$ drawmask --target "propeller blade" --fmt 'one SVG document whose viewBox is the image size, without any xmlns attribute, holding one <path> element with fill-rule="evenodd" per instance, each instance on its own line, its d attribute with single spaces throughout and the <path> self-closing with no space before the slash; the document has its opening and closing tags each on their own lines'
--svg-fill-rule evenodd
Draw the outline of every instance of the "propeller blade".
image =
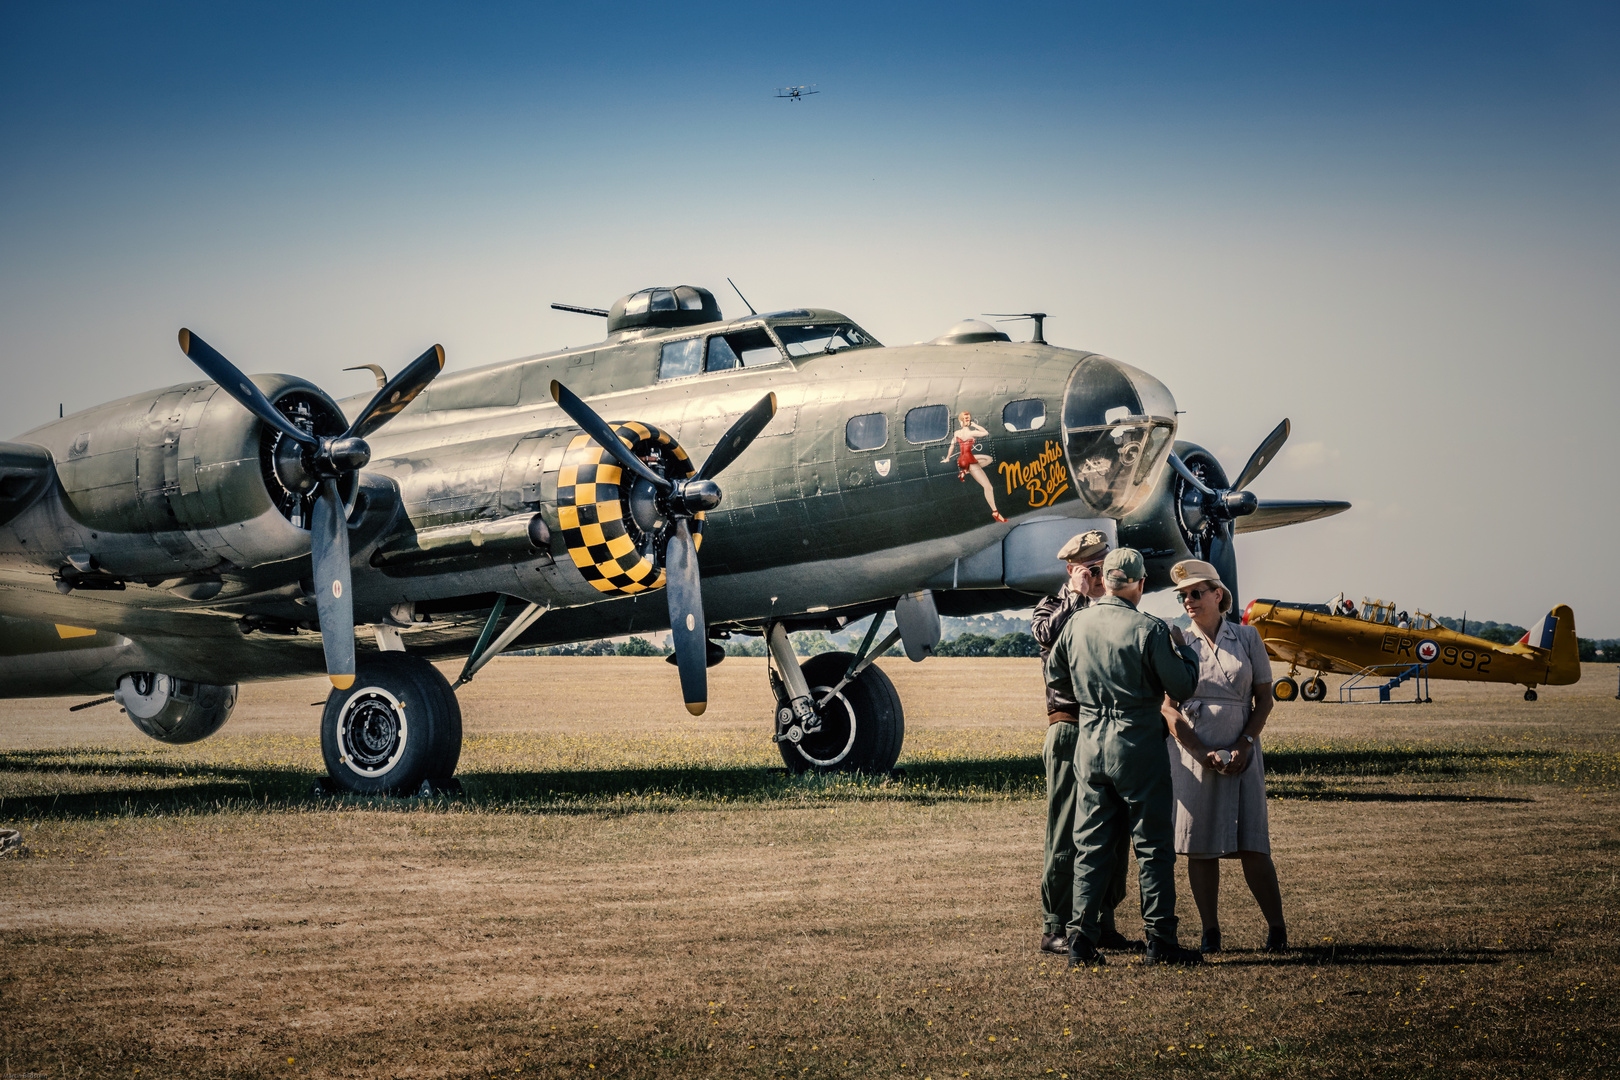
<svg viewBox="0 0 1620 1080">
<path fill-rule="evenodd" d="M 311 518 L 311 536 L 314 592 L 329 678 L 336 689 L 348 689 L 354 682 L 356 669 L 353 609 L 349 547 L 343 502 L 334 479 L 322 481 L 321 493 L 315 502 Z"/>
<path fill-rule="evenodd" d="M 667 493 L 674 486 L 671 482 L 655 472 L 632 453 L 601 418 L 584 402 L 558 381 L 553 380 L 550 385 L 551 396 L 567 415 L 612 455 L 623 466 L 654 485 L 661 492 Z"/>
<path fill-rule="evenodd" d="M 1232 485 L 1234 490 L 1245 490 L 1249 485 L 1275 457 L 1288 438 L 1291 430 L 1290 422 L 1286 417 L 1262 442 L 1254 452 Z"/>
<path fill-rule="evenodd" d="M 182 350 L 198 367 L 232 397 L 258 418 L 299 442 L 312 446 L 320 444 L 316 437 L 303 431 L 275 409 L 262 392 L 233 364 L 199 337 L 183 327 L 179 332 L 179 343 Z"/>
<path fill-rule="evenodd" d="M 346 432 L 346 437 L 364 438 L 385 424 L 414 400 L 442 370 L 445 360 L 443 347 L 435 344 L 379 389 L 377 393 Z"/>
<path fill-rule="evenodd" d="M 665 553 L 666 591 L 676 660 L 686 709 L 693 715 L 702 715 L 706 708 L 707 636 L 701 597 L 700 580 L 695 547 L 687 519 L 677 516 Z"/>
<path fill-rule="evenodd" d="M 1215 568 L 1222 582 L 1231 593 L 1232 605 L 1226 617 L 1235 622 L 1240 618 L 1242 609 L 1238 599 L 1237 569 L 1231 522 L 1223 520 L 1219 524 L 1210 546 L 1208 560 Z"/>
<path fill-rule="evenodd" d="M 777 408 L 775 392 L 768 394 L 741 416 L 725 434 L 698 472 L 696 479 L 701 480 L 711 479 L 727 467 L 755 439 L 774 416 Z"/>
<path fill-rule="evenodd" d="M 1176 453 L 1172 451 L 1168 456 L 1168 461 L 1172 468 L 1188 483 L 1204 495 L 1213 495 L 1214 491 L 1204 483 Z"/>
</svg>

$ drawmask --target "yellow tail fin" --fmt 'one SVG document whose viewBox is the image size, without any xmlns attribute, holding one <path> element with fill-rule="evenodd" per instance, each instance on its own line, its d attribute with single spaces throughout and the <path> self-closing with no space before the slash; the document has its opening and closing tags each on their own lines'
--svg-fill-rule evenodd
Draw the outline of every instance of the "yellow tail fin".
<svg viewBox="0 0 1620 1080">
<path fill-rule="evenodd" d="M 1550 611 L 1540 631 L 1532 630 L 1529 635 L 1532 643 L 1550 651 L 1548 685 L 1565 685 L 1578 682 L 1581 674 L 1576 628 L 1572 609 L 1567 605 L 1559 604 Z"/>
</svg>

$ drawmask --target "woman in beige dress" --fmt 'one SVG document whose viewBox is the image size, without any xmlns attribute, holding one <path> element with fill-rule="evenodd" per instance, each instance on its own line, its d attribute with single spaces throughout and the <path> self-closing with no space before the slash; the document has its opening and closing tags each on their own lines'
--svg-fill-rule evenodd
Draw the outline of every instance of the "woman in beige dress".
<svg viewBox="0 0 1620 1080">
<path fill-rule="evenodd" d="M 1213 952 L 1221 948 L 1218 902 L 1221 859 L 1236 858 L 1270 928 L 1265 951 L 1285 951 L 1287 939 L 1277 876 L 1270 852 L 1263 761 L 1258 739 L 1272 707 L 1270 659 L 1256 629 L 1226 620 L 1233 601 L 1213 565 L 1199 560 L 1184 560 L 1171 568 L 1171 579 L 1192 622 L 1186 641 L 1200 656 L 1200 682 L 1192 697 L 1182 703 L 1166 699 L 1165 714 L 1174 735 L 1169 747 L 1176 805 L 1174 822 L 1175 850 L 1187 859 L 1189 884 L 1203 925 L 1202 951 Z"/>
</svg>

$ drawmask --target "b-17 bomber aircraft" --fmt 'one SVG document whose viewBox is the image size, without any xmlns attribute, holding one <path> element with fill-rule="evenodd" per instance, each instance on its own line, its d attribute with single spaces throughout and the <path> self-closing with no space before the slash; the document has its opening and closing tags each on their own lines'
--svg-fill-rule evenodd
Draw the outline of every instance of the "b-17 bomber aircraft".
<svg viewBox="0 0 1620 1080">
<path fill-rule="evenodd" d="M 1237 585 L 1233 533 L 1307 521 L 1347 509 L 1342 501 L 1261 501 L 1245 489 L 1288 437 L 1285 419 L 1233 482 L 1203 448 L 1176 440 L 1176 401 L 1152 375 L 1098 354 L 1022 341 L 972 320 L 925 344 L 887 348 L 839 312 L 805 307 L 725 320 L 708 289 L 644 288 L 590 314 L 607 319 L 604 342 L 448 374 L 434 345 L 373 393 L 339 401 L 291 375 L 246 375 L 199 335 L 182 329 L 179 342 L 201 377 L 59 418 L 0 447 L 0 696 L 111 694 L 144 733 L 171 744 L 204 739 L 228 720 L 240 682 L 328 673 L 332 684 L 320 725 L 329 786 L 356 793 L 407 793 L 456 771 L 462 724 L 454 686 L 429 661 L 465 657 L 457 687 L 503 650 L 671 629 L 685 707 L 699 715 L 707 703 L 706 673 L 732 635 L 764 636 L 777 706 L 770 731 L 790 769 L 888 771 L 905 735 L 902 702 L 873 659 L 900 641 L 913 662 L 926 658 L 940 639 L 940 618 L 1021 607 L 1063 582 L 1055 551 L 1075 532 L 1093 527 L 1147 555 L 1151 588 L 1166 588 L 1170 563 L 1195 554 Z M 787 634 L 800 629 L 836 630 L 873 616 L 860 649 L 797 660 Z M 547 701 L 568 702 L 567 686 L 547 686 Z"/>
<path fill-rule="evenodd" d="M 1365 599 L 1359 611 L 1349 602 L 1326 605 L 1259 599 L 1249 603 L 1242 621 L 1258 630 L 1270 656 L 1292 666 L 1286 676 L 1274 682 L 1273 695 L 1278 700 L 1322 701 L 1327 695 L 1323 672 L 1382 677 L 1421 672 L 1421 678 L 1525 685 L 1525 701 L 1537 700 L 1537 685 L 1570 685 L 1580 680 L 1579 650 L 1572 608 L 1561 604 L 1552 608 L 1537 626 L 1512 645 L 1500 644 L 1449 629 L 1428 613 L 1397 613 L 1395 604 Z M 1316 672 L 1302 683 L 1297 680 L 1300 667 Z"/>
</svg>

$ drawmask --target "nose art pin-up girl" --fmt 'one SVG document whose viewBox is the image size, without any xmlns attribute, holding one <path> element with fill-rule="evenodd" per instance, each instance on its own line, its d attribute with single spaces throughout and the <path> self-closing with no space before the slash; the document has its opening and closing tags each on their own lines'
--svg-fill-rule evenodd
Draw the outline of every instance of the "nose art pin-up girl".
<svg viewBox="0 0 1620 1080">
<path fill-rule="evenodd" d="M 976 441 L 990 434 L 985 428 L 974 422 L 970 412 L 962 411 L 959 415 L 959 427 L 953 435 L 957 451 L 958 480 L 965 481 L 970 475 L 980 484 L 994 521 L 1005 522 L 1005 518 L 997 509 L 993 488 L 983 468 L 992 462 L 989 455 L 976 452 Z M 942 461 L 950 461 L 948 457 Z"/>
</svg>

